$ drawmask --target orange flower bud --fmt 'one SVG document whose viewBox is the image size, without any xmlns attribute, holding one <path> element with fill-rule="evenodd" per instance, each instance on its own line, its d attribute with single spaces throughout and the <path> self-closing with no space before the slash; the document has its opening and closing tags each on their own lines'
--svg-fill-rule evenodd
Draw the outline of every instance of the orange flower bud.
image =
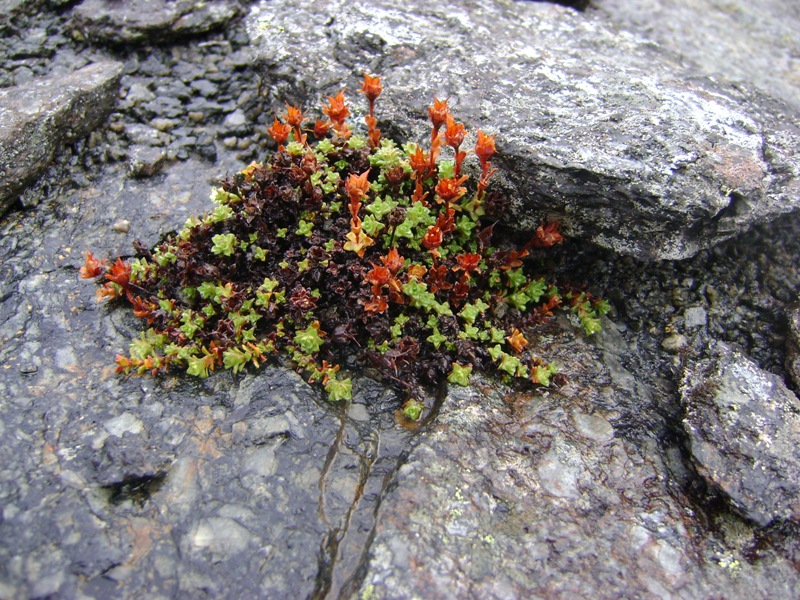
<svg viewBox="0 0 800 600">
<path fill-rule="evenodd" d="M 313 133 L 318 139 L 322 139 L 328 135 L 330 126 L 331 125 L 330 121 L 316 120 L 314 127 Z"/>
<path fill-rule="evenodd" d="M 428 229 L 422 240 L 422 245 L 426 247 L 429 250 L 434 250 L 440 246 L 443 240 L 443 235 L 441 229 L 435 225 L 431 225 Z"/>
<path fill-rule="evenodd" d="M 477 140 L 475 148 L 475 153 L 479 158 L 482 165 L 487 162 L 490 157 L 496 152 L 494 140 L 494 136 L 488 136 L 479 130 L 477 134 Z"/>
<path fill-rule="evenodd" d="M 328 97 L 328 105 L 323 107 L 323 111 L 332 121 L 338 125 L 341 125 L 350 114 L 349 108 L 346 106 L 345 101 L 344 90 L 335 96 Z"/>
<path fill-rule="evenodd" d="M 394 275 L 396 275 L 398 271 L 404 267 L 404 260 L 397 250 L 396 248 L 392 248 L 387 255 L 380 258 L 386 268 Z"/>
<path fill-rule="evenodd" d="M 295 107 L 291 106 L 287 104 L 287 112 L 285 120 L 288 125 L 292 127 L 296 128 L 300 126 L 304 120 L 303 114 L 301 110 Z"/>
<path fill-rule="evenodd" d="M 368 178 L 370 170 L 369 169 L 360 175 L 351 174 L 346 181 L 345 186 L 347 192 L 352 202 L 360 199 L 366 197 L 370 187 L 370 184 Z"/>
<path fill-rule="evenodd" d="M 280 122 L 276 116 L 272 125 L 272 126 L 267 129 L 267 132 L 279 146 L 286 142 L 291 131 L 291 127 Z"/>
<path fill-rule="evenodd" d="M 425 175 L 430 165 L 429 160 L 424 151 L 421 147 L 417 147 L 414 153 L 409 156 L 409 164 L 414 171 L 421 176 Z"/>
<path fill-rule="evenodd" d="M 455 149 L 459 147 L 463 141 L 466 134 L 466 131 L 463 124 L 457 123 L 450 114 L 447 114 L 446 119 L 446 127 L 444 135 L 447 144 Z"/>
<path fill-rule="evenodd" d="M 434 97 L 434 101 L 433 105 L 429 107 L 428 112 L 433 125 L 434 130 L 437 131 L 445 124 L 448 113 L 447 99 L 441 101 Z"/>
<path fill-rule="evenodd" d="M 371 105 L 379 97 L 383 90 L 380 80 L 380 77 L 372 77 L 365 73 L 364 76 L 364 81 L 360 90 L 361 93 L 365 94 Z"/>
</svg>

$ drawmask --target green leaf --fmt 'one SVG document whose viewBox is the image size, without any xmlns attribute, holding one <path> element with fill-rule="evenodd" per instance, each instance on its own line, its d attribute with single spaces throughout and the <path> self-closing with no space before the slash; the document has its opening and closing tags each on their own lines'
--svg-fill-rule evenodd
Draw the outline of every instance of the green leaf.
<svg viewBox="0 0 800 600">
<path fill-rule="evenodd" d="M 294 339 L 295 344 L 297 344 L 303 352 L 310 355 L 318 352 L 324 342 L 319 332 L 319 328 L 318 324 L 312 324 L 304 330 L 299 331 L 295 334 Z"/>
<path fill-rule="evenodd" d="M 188 357 L 187 360 L 188 365 L 187 374 L 203 378 L 207 378 L 209 375 L 209 364 L 207 360 L 208 356 L 203 356 L 201 357 Z"/>
<path fill-rule="evenodd" d="M 412 398 L 405 402 L 402 409 L 402 414 L 408 419 L 412 421 L 418 421 L 424 409 L 424 405 L 416 399 Z"/>
<path fill-rule="evenodd" d="M 465 386 L 469 386 L 469 380 L 473 367 L 470 363 L 464 366 L 454 362 L 452 366 L 451 372 L 448 378 L 448 382 L 458 385 Z"/>
<path fill-rule="evenodd" d="M 433 333 L 425 339 L 433 344 L 436 349 L 439 349 L 442 344 L 447 341 L 448 338 L 440 333 L 438 329 L 434 329 Z"/>
<path fill-rule="evenodd" d="M 328 400 L 332 402 L 337 402 L 343 400 L 350 400 L 352 397 L 352 383 L 350 378 L 344 379 L 337 379 L 331 378 L 325 386 L 325 390 L 328 394 Z"/>
<path fill-rule="evenodd" d="M 212 237 L 213 246 L 211 250 L 213 254 L 220 256 L 231 256 L 235 251 L 236 241 L 236 236 L 231 233 L 226 234 L 218 234 Z"/>
</svg>

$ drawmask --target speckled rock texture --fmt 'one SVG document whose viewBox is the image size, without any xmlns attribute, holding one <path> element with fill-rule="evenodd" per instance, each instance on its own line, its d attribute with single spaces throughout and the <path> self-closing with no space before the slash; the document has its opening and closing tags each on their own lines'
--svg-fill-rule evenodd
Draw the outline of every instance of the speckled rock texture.
<svg viewBox="0 0 800 600">
<path fill-rule="evenodd" d="M 800 27 L 800 5 L 793 0 L 762 0 L 756 2 L 742 0 L 592 0 L 591 7 L 603 17 L 619 25 L 621 29 L 637 33 L 671 50 L 709 75 L 715 75 L 757 86 L 771 95 L 800 106 Z"/>
<path fill-rule="evenodd" d="M 164 41 L 182 35 L 193 35 L 219 28 L 225 25 L 241 11 L 241 5 L 235 0 L 218 0 L 203 2 L 197 2 L 193 0 L 127 0 L 123 3 L 112 0 L 84 0 L 74 11 L 74 27 L 88 38 L 119 44 Z"/>
<path fill-rule="evenodd" d="M 18 193 L 52 162 L 55 152 L 61 145 L 84 137 L 106 121 L 116 102 L 122 68 L 122 63 L 106 61 L 90 65 L 62 78 L 34 80 L 24 85 L 11 88 L 0 88 L 0 215 L 17 199 Z"/>
<path fill-rule="evenodd" d="M 387 133 L 410 133 L 413 139 L 424 139 L 427 126 L 427 107 L 433 95 L 450 98 L 450 104 L 472 133 L 479 128 L 498 135 L 505 192 L 514 200 L 509 221 L 520 227 L 534 227 L 544 217 L 560 220 L 568 233 L 641 259 L 684 258 L 759 223 L 796 209 L 800 192 L 800 130 L 797 110 L 756 91 L 700 77 L 682 67 L 675 55 L 638 37 L 620 32 L 591 14 L 547 4 L 493 0 L 429 2 L 305 2 L 286 0 L 259 3 L 252 9 L 248 25 L 265 77 L 279 82 L 286 99 L 310 103 L 347 85 L 354 90 L 363 71 L 383 75 L 386 91 L 379 104 L 378 118 L 391 125 Z"/>
<path fill-rule="evenodd" d="M 796 390 L 800 390 L 800 302 L 788 310 L 788 316 L 789 334 L 787 338 L 787 352 L 786 367 L 793 382 Z"/>
<path fill-rule="evenodd" d="M 722 490 L 738 509 L 760 526 L 764 526 L 777 519 L 800 520 L 800 401 L 785 385 L 781 378 L 763 371 L 742 353 L 734 351 L 725 344 L 716 343 L 702 360 L 688 366 L 681 392 L 685 413 L 684 422 L 692 458 L 699 472 L 712 485 Z"/>
<path fill-rule="evenodd" d="M 499 380 L 476 378 L 473 388 L 444 388 L 426 401 L 426 421 L 413 428 L 395 415 L 403 400 L 353 363 L 354 399 L 348 405 L 332 405 L 285 365 L 198 381 L 179 373 L 156 377 L 125 377 L 114 373 L 114 353 L 125 351 L 143 324 L 120 306 L 96 303 L 94 285 L 77 276 L 87 249 L 99 257 L 130 255 L 136 238 L 149 247 L 209 207 L 208 186 L 273 149 L 264 128 L 289 98 L 307 98 L 310 111 L 323 93 L 315 82 L 270 76 L 252 63 L 244 23 L 233 18 L 223 30 L 151 43 L 93 42 L 72 34 L 76 1 L 55 11 L 53 2 L 29 0 L 0 34 L 0 87 L 9 92 L 41 77 L 52 83 L 90 64 L 113 60 L 124 64 L 113 114 L 84 138 L 62 145 L 49 165 L 0 221 L 0 598 L 299 598 L 340 600 L 379 598 L 800 598 L 800 525 L 782 517 L 761 528 L 703 473 L 690 452 L 679 389 L 686 366 L 706 358 L 711 341 L 735 342 L 759 367 L 753 378 L 789 377 L 786 323 L 800 289 L 800 214 L 795 212 L 680 261 L 645 262 L 571 238 L 526 266 L 558 282 L 567 281 L 608 299 L 613 308 L 601 334 L 586 339 L 570 313 L 559 313 L 532 341 L 543 359 L 560 363 L 559 384 L 547 389 L 508 390 Z M 450 75 L 431 74 L 433 83 L 390 97 L 407 64 L 457 53 L 446 39 L 431 48 L 383 46 L 384 29 L 337 38 L 341 22 L 306 20 L 308 40 L 331 31 L 344 65 L 353 111 L 366 105 L 356 92 L 362 68 L 386 74 L 387 99 L 381 127 L 393 134 L 420 126 L 432 94 L 448 95 Z M 576 49 L 602 24 L 595 16 L 517 2 L 496 4 L 498 24 L 517 9 L 529 25 L 531 10 L 556 15 L 547 27 L 571 26 Z M 488 90 L 475 88 L 451 98 L 454 115 L 469 113 Z M 423 13 L 458 28 L 489 5 L 479 3 L 442 21 L 435 6 Z M 654 48 L 624 35 L 609 37 L 605 52 L 616 42 L 661 57 Z M 565 54 L 561 73 L 581 71 L 585 53 Z M 502 153 L 513 131 L 489 126 Z M 326 94 L 343 84 L 320 71 Z M 715 438 L 721 454 L 740 438 Z M 393 130 L 385 115 L 395 113 L 402 126 Z M 678 337 L 681 344 L 665 351 L 663 341 Z M 498 236 L 514 238 L 515 233 L 497 225 Z"/>
</svg>

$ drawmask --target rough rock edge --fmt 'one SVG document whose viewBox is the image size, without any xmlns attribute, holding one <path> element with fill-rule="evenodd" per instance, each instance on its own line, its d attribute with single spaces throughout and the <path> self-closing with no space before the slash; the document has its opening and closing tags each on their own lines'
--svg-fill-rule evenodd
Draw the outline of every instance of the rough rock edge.
<svg viewBox="0 0 800 600">
<path fill-rule="evenodd" d="M 65 77 L 56 79 L 40 78 L 24 85 L 0 90 L 0 191 L 0 215 L 9 209 L 22 189 L 36 178 L 51 162 L 58 147 L 83 137 L 102 124 L 112 109 L 117 97 L 123 64 L 113 61 L 104 61 L 87 66 Z"/>
</svg>

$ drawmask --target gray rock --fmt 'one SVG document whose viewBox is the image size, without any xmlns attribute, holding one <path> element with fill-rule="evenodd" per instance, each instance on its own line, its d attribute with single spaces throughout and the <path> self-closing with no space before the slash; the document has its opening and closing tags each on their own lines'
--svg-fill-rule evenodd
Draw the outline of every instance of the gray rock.
<svg viewBox="0 0 800 600">
<path fill-rule="evenodd" d="M 128 170 L 131 175 L 135 177 L 149 177 L 157 173 L 163 168 L 167 161 L 167 153 L 161 148 L 150 146 L 136 146 L 128 151 Z"/>
<path fill-rule="evenodd" d="M 734 555 L 721 553 L 706 561 L 697 559 L 698 539 L 683 518 L 692 513 L 677 494 L 669 493 L 675 482 L 666 463 L 677 448 L 665 449 L 654 412 L 648 415 L 654 394 L 616 361 L 626 353 L 611 325 L 595 349 L 564 334 L 552 341 L 565 372 L 577 374 L 582 364 L 588 368 L 564 387 L 537 394 L 504 394 L 493 385 L 475 389 L 451 388 L 434 422 L 415 441 L 414 447 L 383 496 L 364 578 L 355 597 L 375 599 L 526 598 L 682 598 L 771 596 L 773 583 Z M 760 567 L 788 573 L 786 562 L 759 561 Z M 796 585 L 782 578 L 780 595 L 796 593 Z M 645 435 L 631 434 L 635 428 Z"/>
<path fill-rule="evenodd" d="M 683 258 L 738 233 L 755 222 L 765 221 L 797 208 L 800 174 L 798 114 L 794 109 L 754 91 L 691 76 L 669 52 L 631 35 L 619 34 L 597 18 L 552 5 L 485 0 L 469 4 L 453 0 L 443 3 L 345 2 L 341 0 L 320 5 L 286 0 L 256 4 L 247 24 L 262 71 L 281 98 L 311 104 L 345 86 L 356 91 L 363 71 L 382 75 L 386 94 L 378 102 L 378 117 L 387 135 L 407 134 L 423 143 L 429 135 L 426 110 L 433 96 L 449 97 L 453 113 L 474 133 L 478 128 L 497 136 L 499 181 L 513 205 L 508 219 L 520 227 L 534 228 L 542 218 L 558 219 L 567 233 L 643 259 Z M 357 107 L 364 103 L 350 96 Z"/>
<path fill-rule="evenodd" d="M 787 369 L 796 389 L 800 389 L 800 304 L 795 304 L 789 311 L 788 317 L 789 329 L 786 346 L 786 365 Z"/>
<path fill-rule="evenodd" d="M 673 51 L 698 66 L 706 74 L 717 75 L 754 84 L 774 96 L 800 106 L 800 32 L 800 6 L 793 0 L 763 0 L 757 3 L 746 0 L 728 0 L 723 3 L 711 0 L 592 0 L 592 5 L 602 15 L 618 24 L 622 28 L 635 32 Z"/>
<path fill-rule="evenodd" d="M 73 26 L 88 38 L 117 44 L 136 43 L 147 43 L 170 40 L 177 36 L 198 34 L 222 27 L 239 14 L 241 7 L 237 2 L 230 0 L 216 0 L 212 2 L 195 2 L 191 0 L 132 0 L 120 3 L 113 0 L 85 0 L 73 10 Z"/>
<path fill-rule="evenodd" d="M 800 402 L 779 377 L 761 370 L 753 361 L 720 342 L 709 348 L 708 356 L 687 368 L 681 391 L 681 399 L 685 410 L 684 427 L 689 438 L 692 459 L 699 473 L 713 486 L 721 490 L 735 507 L 757 524 L 763 526 L 777 519 L 800 519 Z"/>
<path fill-rule="evenodd" d="M 122 67 L 121 63 L 108 61 L 92 64 L 65 77 L 53 79 L 38 79 L 22 86 L 0 90 L 0 215 L 9 208 L 22 188 L 33 180 L 50 162 L 59 146 L 82 137 L 103 124 L 115 104 Z"/>
</svg>

